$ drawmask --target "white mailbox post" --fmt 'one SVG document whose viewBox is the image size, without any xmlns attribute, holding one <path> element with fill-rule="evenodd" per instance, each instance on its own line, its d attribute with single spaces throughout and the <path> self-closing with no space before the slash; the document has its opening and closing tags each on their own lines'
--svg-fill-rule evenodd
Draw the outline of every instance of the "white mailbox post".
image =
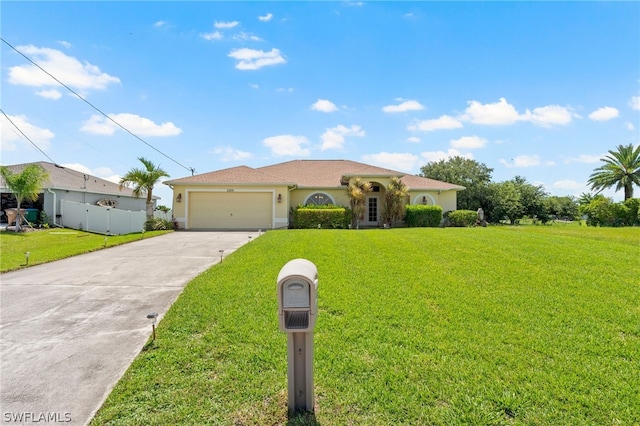
<svg viewBox="0 0 640 426">
<path fill-rule="evenodd" d="M 293 259 L 283 266 L 277 278 L 277 291 L 279 320 L 280 330 L 288 334 L 288 407 L 290 412 L 301 411 L 314 411 L 313 380 L 313 330 L 315 326 L 317 315 L 317 294 L 318 278 L 316 265 L 305 259 Z"/>
</svg>

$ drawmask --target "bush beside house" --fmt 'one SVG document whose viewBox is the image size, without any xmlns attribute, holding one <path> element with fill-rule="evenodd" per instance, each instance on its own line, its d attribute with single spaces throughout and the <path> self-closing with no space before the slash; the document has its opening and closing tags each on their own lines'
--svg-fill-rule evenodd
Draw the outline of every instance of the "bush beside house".
<svg viewBox="0 0 640 426">
<path fill-rule="evenodd" d="M 348 228 L 352 218 L 352 213 L 351 209 L 340 206 L 330 205 L 306 205 L 297 207 L 293 212 L 293 227 L 297 229 L 310 229 L 320 227 L 326 229 L 343 229 Z"/>
<path fill-rule="evenodd" d="M 442 220 L 443 212 L 442 207 L 438 206 L 420 205 L 407 205 L 405 212 L 405 224 L 409 227 L 438 227 Z"/>
</svg>

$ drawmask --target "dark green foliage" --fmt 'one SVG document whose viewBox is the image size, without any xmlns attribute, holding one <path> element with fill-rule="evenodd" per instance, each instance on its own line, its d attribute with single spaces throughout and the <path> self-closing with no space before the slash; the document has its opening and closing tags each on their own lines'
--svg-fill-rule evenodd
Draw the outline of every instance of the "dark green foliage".
<svg viewBox="0 0 640 426">
<path fill-rule="evenodd" d="M 155 218 L 146 221 L 144 226 L 146 231 L 170 230 L 174 229 L 173 223 L 169 220 L 164 219 L 160 218 Z"/>
<path fill-rule="evenodd" d="M 405 224 L 409 227 L 437 227 L 441 223 L 443 212 L 440 206 L 410 205 L 407 205 L 405 212 Z"/>
<path fill-rule="evenodd" d="M 351 221 L 352 215 L 351 209 L 340 206 L 330 205 L 307 205 L 299 206 L 293 213 L 293 227 L 299 229 L 310 229 L 319 227 L 325 229 L 344 229 L 348 227 Z"/>
<path fill-rule="evenodd" d="M 467 210 L 456 210 L 448 213 L 447 217 L 449 221 L 449 225 L 453 227 L 469 227 L 474 226 L 478 219 L 477 211 Z"/>
<path fill-rule="evenodd" d="M 587 204 L 580 206 L 580 213 L 587 216 L 587 225 L 594 226 L 632 226 L 640 223 L 638 215 L 638 209 L 640 205 L 640 199 L 634 198 L 628 199 L 623 202 L 615 203 L 609 198 L 599 195 L 593 197 L 592 201 Z"/>
</svg>

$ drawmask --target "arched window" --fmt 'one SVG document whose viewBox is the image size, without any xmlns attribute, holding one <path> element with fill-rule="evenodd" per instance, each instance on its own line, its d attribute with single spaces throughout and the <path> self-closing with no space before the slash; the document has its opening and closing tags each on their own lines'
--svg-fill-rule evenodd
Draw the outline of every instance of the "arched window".
<svg viewBox="0 0 640 426">
<path fill-rule="evenodd" d="M 334 204 L 334 200 L 327 194 L 318 192 L 310 195 L 305 202 L 305 204 L 316 205 L 323 205 Z"/>
</svg>

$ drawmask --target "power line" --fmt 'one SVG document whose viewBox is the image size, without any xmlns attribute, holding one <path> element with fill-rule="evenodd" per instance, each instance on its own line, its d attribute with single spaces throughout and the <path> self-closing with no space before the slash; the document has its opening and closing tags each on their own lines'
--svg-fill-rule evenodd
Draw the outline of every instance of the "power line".
<svg viewBox="0 0 640 426">
<path fill-rule="evenodd" d="M 26 139 L 39 151 L 48 159 L 52 162 L 52 163 L 57 164 L 56 162 L 39 147 L 38 147 L 36 143 L 31 140 L 11 119 L 0 107 L 0 111 L 22 136 Z"/>
<path fill-rule="evenodd" d="M 0 37 L 0 40 L 3 42 L 13 50 L 19 54 L 32 64 L 38 68 L 68 90 L 73 94 L 120 128 L 149 147 L 173 162 L 187 170 L 191 171 L 193 175 L 193 169 L 185 166 L 179 162 L 153 146 L 129 130 L 90 102 L 68 86 L 62 82 L 39 65 L 6 41 L 4 38 Z"/>
</svg>

